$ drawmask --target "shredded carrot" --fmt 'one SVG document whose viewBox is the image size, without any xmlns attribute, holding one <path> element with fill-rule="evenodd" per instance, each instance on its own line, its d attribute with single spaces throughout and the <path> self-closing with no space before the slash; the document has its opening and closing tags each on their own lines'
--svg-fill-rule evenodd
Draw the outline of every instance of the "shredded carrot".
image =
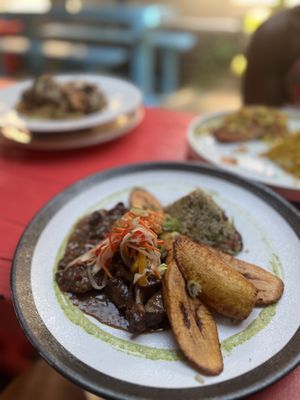
<svg viewBox="0 0 300 400">
<path fill-rule="evenodd" d="M 157 237 L 157 234 L 144 222 L 141 218 L 140 220 L 140 224 L 142 225 L 151 233 L 156 237 Z"/>
<path fill-rule="evenodd" d="M 119 227 L 115 226 L 117 227 L 113 227 L 113 232 L 116 234 L 123 234 L 125 229 L 126 230 L 127 230 L 128 233 L 128 229 Z"/>
<path fill-rule="evenodd" d="M 150 243 L 145 242 L 140 244 L 142 245 L 141 246 L 145 248 L 151 249 L 152 250 L 156 250 L 156 247 L 152 245 L 148 244 Z"/>
<path fill-rule="evenodd" d="M 113 249 L 112 236 L 113 235 L 108 235 L 109 244 L 111 249 Z"/>
<path fill-rule="evenodd" d="M 105 265 L 103 262 L 102 267 L 109 278 L 112 278 L 112 275 L 108 269 Z"/>
<path fill-rule="evenodd" d="M 138 242 L 140 247 L 145 249 L 149 249 L 153 251 L 159 251 L 157 247 L 147 242 L 145 232 L 141 229 L 134 229 L 135 223 L 134 225 L 132 221 L 136 219 L 138 225 L 142 226 L 157 239 L 158 235 L 155 231 L 160 232 L 163 219 L 163 214 L 160 212 L 149 211 L 142 215 L 129 211 L 120 219 L 115 223 L 107 237 L 97 250 L 96 255 L 100 258 L 103 269 L 108 277 L 112 278 L 112 275 L 109 269 L 113 256 L 119 247 L 124 237 L 130 233 L 129 241 L 133 238 Z M 138 257 L 139 252 L 135 249 L 125 246 L 124 250 L 127 257 L 134 259 Z M 160 274 L 155 268 L 153 271 L 156 276 L 160 279 Z M 139 283 L 143 282 L 145 285 L 147 282 L 147 278 L 143 277 Z M 165 242 L 162 240 L 157 240 L 157 244 L 160 245 Z M 135 230 L 131 233 L 133 229 Z"/>
</svg>

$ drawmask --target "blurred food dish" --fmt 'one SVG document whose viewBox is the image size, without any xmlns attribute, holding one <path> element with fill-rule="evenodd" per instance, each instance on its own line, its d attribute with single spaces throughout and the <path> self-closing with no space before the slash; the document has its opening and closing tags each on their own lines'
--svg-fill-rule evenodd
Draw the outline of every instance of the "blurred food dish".
<svg viewBox="0 0 300 400">
<path fill-rule="evenodd" d="M 278 109 L 259 105 L 260 106 L 246 106 L 233 113 L 226 115 L 219 125 L 213 128 L 212 131 L 216 139 L 220 142 L 228 142 L 245 141 L 258 138 L 265 138 L 282 137 L 288 135 L 287 116 Z"/>
<path fill-rule="evenodd" d="M 281 139 L 270 148 L 264 155 L 277 164 L 286 171 L 291 174 L 300 179 L 300 131 L 290 135 Z"/>
<path fill-rule="evenodd" d="M 43 75 L 34 80 L 32 86 L 27 89 L 22 93 L 21 98 L 16 107 L 19 113 L 34 119 L 43 119 L 50 120 L 79 118 L 83 116 L 103 110 L 107 104 L 105 96 L 97 85 L 85 82 L 80 80 L 64 82 L 59 83 L 50 75 Z"/>
<path fill-rule="evenodd" d="M 142 105 L 142 95 L 139 89 L 129 82 L 120 79 L 98 75 L 72 74 L 54 76 L 53 79 L 43 78 L 34 83 L 30 80 L 18 83 L 0 91 L 0 120 L 2 126 L 14 126 L 34 132 L 49 134 L 67 131 L 75 131 L 90 128 L 115 121 L 119 116 L 134 112 Z M 40 102 L 39 97 L 44 88 L 47 95 L 42 98 L 47 99 L 46 106 L 40 108 L 38 118 L 33 118 L 31 113 L 35 111 L 35 105 Z M 49 100 L 52 96 L 59 104 L 59 109 L 55 111 L 53 107 L 49 107 Z M 66 95 L 68 99 L 68 104 L 72 102 L 72 113 L 66 113 Z M 90 103 L 82 106 L 88 96 L 81 91 L 89 91 Z M 62 103 L 58 98 L 62 90 L 65 94 L 60 97 L 65 99 Z M 31 99 L 30 106 L 27 98 Z M 26 97 L 27 103 L 23 103 Z M 77 96 L 79 90 L 81 95 Z"/>
<path fill-rule="evenodd" d="M 297 137 L 296 132 L 300 130 L 300 114 L 294 109 L 275 109 L 269 108 L 270 112 L 266 114 L 260 109 L 267 118 L 261 125 L 266 127 L 262 130 L 251 128 L 250 124 L 257 125 L 258 119 L 252 120 L 244 109 L 237 111 L 221 111 L 196 117 L 191 123 L 188 130 L 188 142 L 193 158 L 204 160 L 223 169 L 242 176 L 268 185 L 285 197 L 291 200 L 300 201 L 299 156 L 296 147 Z M 236 139 L 225 142 L 217 139 L 216 134 L 221 126 L 227 126 L 228 121 L 237 119 L 240 126 L 232 137 Z M 247 116 L 243 125 L 243 115 Z M 237 140 L 239 134 L 241 140 Z M 293 146 L 293 152 L 289 151 Z"/>
</svg>

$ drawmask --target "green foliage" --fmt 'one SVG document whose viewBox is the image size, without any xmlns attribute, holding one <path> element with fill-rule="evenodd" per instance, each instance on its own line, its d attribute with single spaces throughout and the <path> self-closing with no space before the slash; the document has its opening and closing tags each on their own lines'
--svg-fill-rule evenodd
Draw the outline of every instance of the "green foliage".
<svg viewBox="0 0 300 400">
<path fill-rule="evenodd" d="M 191 75 L 193 78 L 193 84 L 203 87 L 204 86 L 211 86 L 216 80 L 225 76 L 231 76 L 230 67 L 230 63 L 232 59 L 237 53 L 241 52 L 241 47 L 236 37 L 223 37 L 218 35 L 218 36 L 200 38 L 199 45 L 195 50 L 197 54 L 194 54 L 193 71 Z"/>
</svg>

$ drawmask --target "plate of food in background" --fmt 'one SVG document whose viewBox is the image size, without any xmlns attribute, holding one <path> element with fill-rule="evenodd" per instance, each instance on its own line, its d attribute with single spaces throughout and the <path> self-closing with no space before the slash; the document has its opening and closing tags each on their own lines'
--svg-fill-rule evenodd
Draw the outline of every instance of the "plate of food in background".
<svg viewBox="0 0 300 400">
<path fill-rule="evenodd" d="M 268 189 L 226 172 L 192 163 L 161 162 L 131 165 L 98 173 L 76 183 L 51 200 L 32 221 L 21 239 L 15 254 L 12 273 L 12 288 L 15 310 L 24 332 L 43 357 L 60 372 L 89 391 L 108 398 L 145 399 L 193 399 L 198 398 L 237 399 L 254 392 L 276 381 L 299 363 L 299 313 L 293 312 L 300 302 L 298 286 L 300 277 L 298 268 L 300 227 L 299 215 L 293 207 Z"/>
<path fill-rule="evenodd" d="M 0 117 L 2 126 L 14 125 L 32 132 L 45 133 L 76 131 L 103 125 L 113 122 L 119 117 L 126 116 L 136 111 L 142 104 L 142 96 L 140 90 L 130 83 L 124 80 L 105 76 L 84 74 L 55 75 L 43 75 L 35 79 L 17 83 L 0 91 Z"/>
<path fill-rule="evenodd" d="M 190 125 L 188 131 L 188 142 L 193 155 L 223 169 L 260 182 L 268 185 L 288 199 L 296 201 L 300 201 L 300 115 L 297 110 L 279 109 L 262 106 L 247 106 L 235 111 L 225 111 L 208 114 L 195 118 Z"/>
<path fill-rule="evenodd" d="M 0 138 L 2 143 L 9 146 L 28 149 L 48 151 L 69 150 L 93 146 L 109 142 L 129 133 L 142 122 L 145 113 L 143 107 L 139 107 L 138 109 L 131 113 L 117 117 L 114 121 L 110 122 L 90 128 L 73 131 L 54 132 L 51 134 L 47 134 L 30 131 L 21 127 L 8 125 L 1 127 L 0 130 L 1 135 Z"/>
</svg>

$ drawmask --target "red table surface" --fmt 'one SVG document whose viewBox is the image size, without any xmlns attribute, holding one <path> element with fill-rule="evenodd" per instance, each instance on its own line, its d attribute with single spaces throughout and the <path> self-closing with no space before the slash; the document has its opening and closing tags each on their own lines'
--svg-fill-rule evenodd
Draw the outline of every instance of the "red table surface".
<svg viewBox="0 0 300 400">
<path fill-rule="evenodd" d="M 138 162 L 168 160 L 183 160 L 187 159 L 186 129 L 193 115 L 186 113 L 181 113 L 160 109 L 146 109 L 145 118 L 141 124 L 129 134 L 115 141 L 102 145 L 74 151 L 55 152 L 42 152 L 26 151 L 19 149 L 0 149 L 0 235 L 1 239 L 0 256 L 0 292 L 4 297 L 0 303 L 1 320 L 0 331 L 0 369 L 15 373 L 23 370 L 30 362 L 25 358 L 29 348 L 26 340 L 20 330 L 12 309 L 9 286 L 9 279 L 12 259 L 18 241 L 27 224 L 38 210 L 51 198 L 73 182 L 90 174 L 112 167 Z M 300 399 L 300 366 L 285 378 L 259 393 L 249 397 L 249 399 L 264 400 Z M 19 361 L 17 366 L 15 360 Z"/>
</svg>

